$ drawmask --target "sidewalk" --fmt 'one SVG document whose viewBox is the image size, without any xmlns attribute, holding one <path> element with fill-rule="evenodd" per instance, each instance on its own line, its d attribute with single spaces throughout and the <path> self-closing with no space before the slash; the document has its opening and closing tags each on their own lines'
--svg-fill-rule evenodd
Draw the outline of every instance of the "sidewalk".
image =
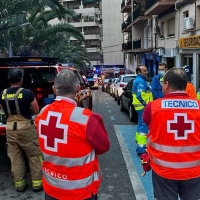
<svg viewBox="0 0 200 200">
<path fill-rule="evenodd" d="M 135 195 L 137 200 L 143 200 L 147 199 L 148 200 L 152 200 L 154 199 L 153 195 L 153 191 L 151 177 L 151 171 L 147 173 L 145 177 L 141 176 L 142 171 L 140 157 L 137 156 L 136 151 L 135 134 L 137 126 L 135 125 L 115 125 L 114 127 L 118 138 L 127 167 L 132 184 Z M 133 172 L 135 171 L 136 173 Z"/>
</svg>

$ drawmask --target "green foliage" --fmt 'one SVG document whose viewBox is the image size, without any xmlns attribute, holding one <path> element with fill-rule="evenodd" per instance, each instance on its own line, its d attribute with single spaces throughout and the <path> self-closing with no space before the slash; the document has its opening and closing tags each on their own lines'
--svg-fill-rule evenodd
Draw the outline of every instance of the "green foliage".
<svg viewBox="0 0 200 200">
<path fill-rule="evenodd" d="M 76 14 L 73 10 L 67 9 L 63 6 L 59 0 L 0 0 L 0 48 L 6 48 L 13 52 L 14 55 L 27 56 L 34 55 L 49 56 L 53 56 L 60 57 L 60 62 L 73 62 L 76 67 L 82 66 L 83 67 L 87 67 L 87 64 L 90 64 L 89 59 L 86 55 L 86 49 L 80 45 L 84 41 L 84 37 L 77 28 L 65 22 L 68 17 L 72 17 L 76 15 Z M 72 45 L 69 41 L 70 36 L 75 38 L 80 42 Z M 51 23 L 50 24 L 51 20 L 57 21 L 57 23 Z"/>
</svg>

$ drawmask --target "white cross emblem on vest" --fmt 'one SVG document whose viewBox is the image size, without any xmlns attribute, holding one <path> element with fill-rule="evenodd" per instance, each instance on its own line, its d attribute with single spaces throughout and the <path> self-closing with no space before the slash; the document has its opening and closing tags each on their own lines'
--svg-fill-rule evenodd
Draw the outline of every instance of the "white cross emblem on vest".
<svg viewBox="0 0 200 200">
<path fill-rule="evenodd" d="M 174 116 L 174 120 L 167 120 L 167 132 L 170 133 L 174 133 L 175 136 L 175 140 L 187 140 L 188 136 L 188 133 L 194 133 L 194 120 L 188 120 L 187 118 L 187 114 L 185 113 L 175 113 Z"/>
</svg>

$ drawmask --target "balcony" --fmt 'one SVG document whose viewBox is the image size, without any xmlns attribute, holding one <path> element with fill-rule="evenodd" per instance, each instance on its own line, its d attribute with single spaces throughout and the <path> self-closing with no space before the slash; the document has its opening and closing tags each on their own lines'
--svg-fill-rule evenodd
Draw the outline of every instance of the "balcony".
<svg viewBox="0 0 200 200">
<path fill-rule="evenodd" d="M 131 11 L 131 5 L 127 5 L 125 2 L 125 0 L 123 0 L 121 4 L 121 13 L 126 13 L 130 11 Z"/>
<path fill-rule="evenodd" d="M 132 25 L 145 23 L 148 19 L 151 19 L 151 16 L 144 16 L 142 12 L 141 13 L 141 9 L 139 6 L 135 11 L 134 9 L 133 16 L 133 20 Z"/>
<path fill-rule="evenodd" d="M 123 43 L 122 46 L 122 51 L 127 52 L 131 52 L 132 50 L 132 41 L 128 41 L 127 43 Z"/>
<path fill-rule="evenodd" d="M 152 39 L 151 37 L 148 37 L 144 38 L 139 38 L 133 41 L 133 52 L 148 52 L 152 50 Z"/>
<path fill-rule="evenodd" d="M 158 15 L 162 13 L 172 7 L 175 6 L 175 1 L 177 0 L 146 0 L 146 8 L 145 15 Z"/>
<path fill-rule="evenodd" d="M 122 25 L 122 32 L 130 32 L 132 30 L 131 27 L 127 28 L 127 26 L 128 26 L 126 22 L 123 22 Z"/>
</svg>

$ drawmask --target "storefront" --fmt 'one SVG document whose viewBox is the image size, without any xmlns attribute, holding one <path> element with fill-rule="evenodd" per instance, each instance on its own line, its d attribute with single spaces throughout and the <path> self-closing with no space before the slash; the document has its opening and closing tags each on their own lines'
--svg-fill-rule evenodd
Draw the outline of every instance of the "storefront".
<svg viewBox="0 0 200 200">
<path fill-rule="evenodd" d="M 190 66 L 191 76 L 191 81 L 195 87 L 197 91 L 200 87 L 200 47 L 200 35 L 194 35 L 196 36 L 192 36 L 181 38 L 179 40 L 179 57 L 180 67 L 187 65 Z"/>
</svg>

